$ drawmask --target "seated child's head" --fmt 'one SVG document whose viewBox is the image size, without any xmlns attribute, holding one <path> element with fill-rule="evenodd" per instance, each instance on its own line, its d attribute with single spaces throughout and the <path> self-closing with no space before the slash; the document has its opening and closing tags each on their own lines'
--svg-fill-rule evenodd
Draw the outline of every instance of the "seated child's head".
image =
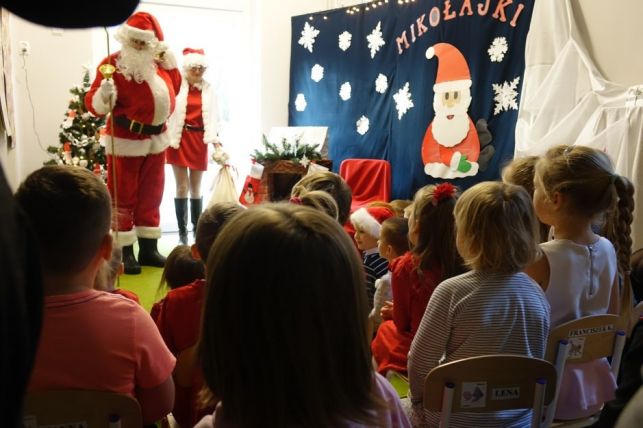
<svg viewBox="0 0 643 428">
<path fill-rule="evenodd" d="M 122 247 L 115 245 L 112 247 L 111 259 L 104 262 L 99 271 L 96 277 L 94 288 L 98 290 L 111 291 L 115 289 L 116 280 L 124 271 Z"/>
<path fill-rule="evenodd" d="M 91 289 L 97 271 L 104 260 L 109 260 L 111 253 L 111 238 L 110 234 L 111 204 L 110 196 L 104 183 L 89 171 L 84 168 L 76 168 L 65 166 L 45 166 L 30 174 L 20 186 L 15 196 L 18 203 L 25 213 L 35 233 L 40 252 L 43 271 L 45 278 L 76 275 L 91 269 L 93 273 L 87 287 Z"/>
<path fill-rule="evenodd" d="M 393 211 L 385 207 L 377 206 L 365 207 L 360 208 L 351 214 L 350 218 L 355 230 L 355 241 L 359 250 L 366 251 L 378 247 L 378 242 L 383 221 L 395 216 Z"/>
<path fill-rule="evenodd" d="M 310 207 L 324 212 L 337 221 L 338 219 L 338 207 L 336 202 L 328 192 L 321 190 L 316 190 L 308 191 L 301 189 L 299 196 L 291 197 L 289 202 L 296 204 Z"/>
<path fill-rule="evenodd" d="M 379 254 L 390 262 L 394 259 L 409 251 L 408 230 L 408 220 L 397 216 L 385 220 L 382 224 L 379 241 L 378 242 L 378 250 Z"/>
<path fill-rule="evenodd" d="M 216 203 L 207 208 L 200 216 L 197 225 L 194 247 L 199 254 L 193 253 L 193 256 L 198 256 L 201 260 L 206 261 L 211 247 L 224 225 L 233 217 L 245 209 L 245 208 L 234 202 L 223 202 Z"/>
<path fill-rule="evenodd" d="M 244 211 L 225 227 L 215 242 L 208 258 L 206 275 L 207 287 L 199 355 L 206 385 L 221 402 L 225 419 L 234 426 L 262 426 L 270 414 L 270 426 L 342 426 L 349 420 L 375 427 L 374 415 L 378 405 L 373 395 L 373 374 L 367 330 L 368 307 L 362 265 L 351 241 L 339 224 L 317 210 L 292 204 L 263 204 Z"/>
<path fill-rule="evenodd" d="M 327 171 L 320 171 L 305 176 L 293 186 L 291 193 L 291 197 L 298 197 L 303 191 L 322 190 L 330 194 L 338 205 L 338 222 L 343 225 L 347 222 L 350 213 L 352 198 L 352 193 L 350 188 L 343 178 L 337 174 Z"/>
<path fill-rule="evenodd" d="M 190 284 L 198 279 L 203 279 L 205 276 L 205 269 L 204 262 L 199 259 L 195 259 L 192 254 L 191 247 L 187 245 L 177 245 L 170 253 L 167 258 L 161 280 L 161 287 L 167 286 L 169 289 L 173 289 Z"/>
<path fill-rule="evenodd" d="M 397 200 L 391 200 L 390 205 L 394 211 L 397 216 L 403 218 L 405 217 L 405 212 L 406 208 L 410 206 L 413 202 L 410 200 L 395 199 Z"/>
<path fill-rule="evenodd" d="M 516 273 L 534 261 L 538 251 L 538 225 L 531 200 L 526 190 L 521 186 L 496 182 L 482 182 L 470 188 L 462 194 L 455 206 L 455 217 L 457 232 L 457 249 L 467 265 L 474 270 L 492 273 Z"/>
<path fill-rule="evenodd" d="M 535 166 L 539 158 L 538 156 L 528 156 L 514 159 L 503 168 L 501 174 L 503 182 L 521 186 L 527 190 L 528 194 L 533 198 L 534 188 L 534 184 Z"/>
</svg>

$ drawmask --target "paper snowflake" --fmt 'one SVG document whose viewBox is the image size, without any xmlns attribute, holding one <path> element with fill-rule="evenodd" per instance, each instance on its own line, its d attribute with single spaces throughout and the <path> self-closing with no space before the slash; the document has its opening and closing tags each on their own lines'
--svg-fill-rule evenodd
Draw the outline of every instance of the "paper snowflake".
<svg viewBox="0 0 643 428">
<path fill-rule="evenodd" d="M 356 125 L 356 129 L 359 134 L 362 135 L 366 134 L 368 131 L 370 122 L 368 118 L 363 115 L 357 120 Z"/>
<path fill-rule="evenodd" d="M 346 51 L 351 45 L 352 34 L 347 31 L 344 31 L 344 32 L 340 34 L 338 38 L 339 40 L 339 48 L 344 51 Z"/>
<path fill-rule="evenodd" d="M 519 76 L 509 82 L 506 81 L 501 84 L 492 84 L 492 87 L 495 94 L 494 100 L 495 104 L 494 115 L 496 115 L 503 111 L 507 111 L 510 109 L 518 110 L 517 98 L 518 94 L 517 89 L 520 80 Z"/>
<path fill-rule="evenodd" d="M 324 76 L 324 67 L 318 64 L 316 64 L 312 67 L 311 72 L 311 79 L 316 82 L 319 82 Z"/>
<path fill-rule="evenodd" d="M 504 58 L 505 53 L 508 51 L 508 45 L 507 41 L 505 37 L 496 37 L 488 49 L 488 53 L 492 62 L 501 62 Z"/>
<path fill-rule="evenodd" d="M 304 95 L 305 94 L 299 93 L 296 98 L 295 103 L 295 107 L 297 111 L 302 112 L 306 109 L 307 103 Z"/>
<path fill-rule="evenodd" d="M 380 73 L 377 78 L 375 82 L 375 86 L 376 92 L 383 94 L 385 93 L 388 88 L 388 82 L 387 78 L 384 74 Z"/>
<path fill-rule="evenodd" d="M 385 43 L 381 29 L 381 21 L 378 21 L 377 26 L 373 30 L 367 37 L 369 51 L 372 59 L 375 55 Z"/>
<path fill-rule="evenodd" d="M 349 82 L 346 82 L 341 85 L 339 94 L 342 100 L 346 101 L 351 98 L 351 86 Z"/>
<path fill-rule="evenodd" d="M 310 161 L 304 153 L 302 157 L 299 161 L 300 164 L 305 168 L 307 168 L 310 163 Z"/>
<path fill-rule="evenodd" d="M 306 49 L 308 49 L 312 54 L 313 50 L 313 46 L 315 42 L 315 39 L 320 32 L 320 31 L 316 29 L 312 26 L 305 22 L 304 29 L 302 30 L 300 40 L 299 38 L 298 44 L 302 45 Z"/>
<path fill-rule="evenodd" d="M 414 106 L 409 88 L 409 82 L 406 82 L 403 88 L 400 89 L 393 97 L 396 104 L 396 108 L 398 112 L 398 119 L 402 120 L 401 119 L 404 114 L 410 109 Z"/>
</svg>

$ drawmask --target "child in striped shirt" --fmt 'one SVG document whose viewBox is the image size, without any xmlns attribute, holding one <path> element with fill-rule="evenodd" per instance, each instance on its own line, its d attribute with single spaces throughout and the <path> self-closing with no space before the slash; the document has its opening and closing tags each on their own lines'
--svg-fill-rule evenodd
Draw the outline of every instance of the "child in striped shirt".
<svg viewBox="0 0 643 428">
<path fill-rule="evenodd" d="M 464 192 L 455 205 L 456 239 L 457 248 L 464 261 L 473 270 L 441 282 L 432 295 L 410 349 L 408 365 L 411 407 L 407 409 L 413 425 L 438 427 L 440 413 L 424 411 L 422 404 L 425 376 L 436 366 L 460 359 L 491 354 L 512 354 L 543 358 L 549 329 L 550 308 L 542 289 L 521 270 L 535 259 L 537 252 L 538 223 L 528 194 L 522 187 L 498 182 L 483 182 Z M 452 415 L 450 427 L 515 427 L 529 425 L 531 411 L 519 409 L 492 413 L 459 413 Z"/>
</svg>

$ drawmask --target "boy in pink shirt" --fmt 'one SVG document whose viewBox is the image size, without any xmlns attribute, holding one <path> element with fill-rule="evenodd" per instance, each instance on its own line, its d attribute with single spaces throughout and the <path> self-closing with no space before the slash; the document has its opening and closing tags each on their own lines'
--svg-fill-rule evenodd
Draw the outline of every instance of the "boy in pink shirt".
<svg viewBox="0 0 643 428">
<path fill-rule="evenodd" d="M 110 232 L 111 206 L 110 197 L 104 184 L 90 172 L 82 168 L 72 168 L 64 166 L 46 166 L 32 173 L 21 185 L 16 194 L 16 200 L 25 213 L 37 237 L 43 271 L 45 303 L 42 331 L 29 391 L 72 389 L 110 391 L 134 396 L 140 402 L 144 424 L 152 423 L 171 411 L 174 399 L 174 387 L 171 374 L 176 360 L 166 347 L 150 316 L 136 303 L 121 296 L 92 289 L 96 275 L 104 261 L 111 259 L 112 239 Z"/>
</svg>

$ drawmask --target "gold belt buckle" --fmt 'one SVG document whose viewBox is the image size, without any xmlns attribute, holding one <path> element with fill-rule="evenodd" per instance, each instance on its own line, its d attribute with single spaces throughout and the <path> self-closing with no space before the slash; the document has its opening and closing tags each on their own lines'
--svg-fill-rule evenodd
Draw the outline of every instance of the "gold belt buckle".
<svg viewBox="0 0 643 428">
<path fill-rule="evenodd" d="M 132 132 L 139 134 L 141 134 L 143 130 L 144 125 L 142 122 L 134 121 L 136 120 L 131 120 L 129 127 L 129 130 Z M 138 126 L 138 129 L 137 130 L 133 129 L 137 126 Z"/>
</svg>

